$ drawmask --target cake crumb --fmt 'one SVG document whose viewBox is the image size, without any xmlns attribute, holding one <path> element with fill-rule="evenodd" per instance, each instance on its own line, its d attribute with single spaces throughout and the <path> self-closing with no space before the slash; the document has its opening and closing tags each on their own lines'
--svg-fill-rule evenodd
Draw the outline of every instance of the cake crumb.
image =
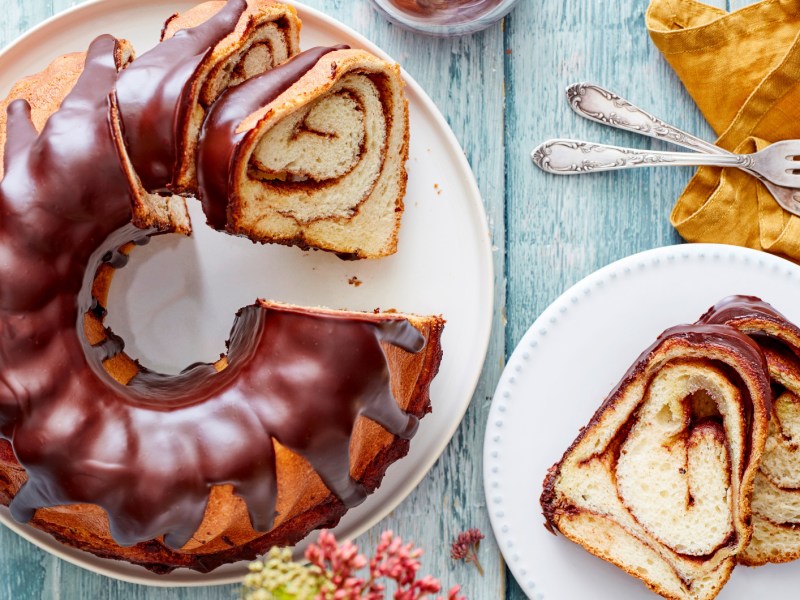
<svg viewBox="0 0 800 600">
<path fill-rule="evenodd" d="M 436 191 L 437 195 L 441 195 L 441 191 L 442 191 L 438 183 L 434 183 L 434 186 L 433 186 Z"/>
<path fill-rule="evenodd" d="M 348 279 L 348 283 L 353 286 L 358 287 L 363 283 L 357 276 L 353 276 Z"/>
</svg>

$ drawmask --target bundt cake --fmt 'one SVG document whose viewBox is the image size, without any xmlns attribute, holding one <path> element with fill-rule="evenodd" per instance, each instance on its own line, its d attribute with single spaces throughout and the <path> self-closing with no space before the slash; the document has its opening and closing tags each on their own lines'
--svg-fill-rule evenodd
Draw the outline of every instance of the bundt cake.
<svg viewBox="0 0 800 600">
<path fill-rule="evenodd" d="M 752 534 L 750 500 L 754 481 L 766 439 L 771 396 L 763 354 L 750 338 L 726 325 L 699 324 L 668 329 L 645 351 L 615 388 L 558 463 L 548 470 L 540 502 L 550 531 L 559 532 L 597 556 L 615 564 L 664 597 L 676 600 L 704 600 L 714 598 L 728 579 L 738 556 L 748 543 Z"/>
<path fill-rule="evenodd" d="M 800 558 L 800 436 L 800 330 L 770 305 L 755 297 L 733 296 L 720 301 L 700 319 L 705 323 L 723 323 L 733 327 L 751 337 L 760 347 L 766 358 L 773 391 L 773 401 L 768 438 L 756 478 L 752 497 L 753 533 L 750 543 L 739 556 L 739 562 L 751 566 L 763 565 L 768 562 L 786 562 Z"/>
<path fill-rule="evenodd" d="M 206 572 L 226 562 L 250 559 L 271 546 L 293 544 L 315 528 L 331 525 L 378 486 L 388 465 L 405 454 L 420 417 L 430 410 L 429 387 L 441 360 L 442 318 L 394 313 L 363 313 L 292 306 L 261 300 L 238 311 L 225 352 L 216 362 L 193 364 L 177 376 L 155 373 L 124 353 L 124 342 L 104 326 L 108 290 L 115 270 L 124 267 L 132 250 L 158 233 L 191 231 L 182 194 L 194 189 L 194 158 L 205 144 L 200 125 L 223 89 L 237 84 L 295 53 L 299 23 L 292 9 L 261 0 L 210 2 L 166 23 L 163 43 L 134 61 L 130 45 L 105 34 L 95 39 L 87 53 L 64 56 L 40 73 L 18 83 L 3 104 L 0 140 L 4 153 L 0 195 L 0 435 L 0 498 L 15 518 L 50 533 L 60 541 L 103 557 L 127 560 L 162 574 L 180 566 Z M 331 127 L 347 104 L 365 84 L 350 68 L 358 62 L 368 72 L 371 65 L 361 52 L 345 51 L 341 75 L 324 62 L 338 90 L 301 110 L 306 121 L 320 119 Z M 311 93 L 301 74 L 297 94 Z M 344 123 L 347 137 L 352 134 L 352 114 Z M 385 190 L 396 209 L 395 188 Z M 269 112 L 289 101 L 281 95 Z M 317 184 L 295 181 L 293 189 Z"/>
</svg>

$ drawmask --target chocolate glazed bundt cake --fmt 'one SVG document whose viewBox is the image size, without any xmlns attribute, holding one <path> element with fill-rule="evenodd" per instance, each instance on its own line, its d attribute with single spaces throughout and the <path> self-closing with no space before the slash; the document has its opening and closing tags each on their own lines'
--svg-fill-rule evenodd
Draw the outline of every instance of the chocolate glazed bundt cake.
<svg viewBox="0 0 800 600">
<path fill-rule="evenodd" d="M 430 410 L 429 386 L 440 365 L 443 319 L 395 313 L 362 313 L 292 306 L 261 300 L 238 311 L 223 357 L 212 363 L 192 365 L 178 375 L 156 374 L 123 352 L 123 342 L 103 325 L 107 294 L 114 271 L 125 266 L 132 249 L 158 233 L 190 231 L 183 197 L 195 188 L 195 155 L 204 155 L 202 123 L 220 95 L 258 72 L 280 73 L 266 84 L 267 115 L 287 103 L 292 86 L 308 74 L 318 87 L 320 75 L 312 74 L 320 59 L 343 51 L 318 52 L 319 60 L 276 64 L 296 51 L 299 24 L 292 10 L 269 1 L 210 2 L 167 22 L 162 43 L 135 61 L 129 44 L 106 35 L 97 38 L 86 53 L 63 56 L 38 75 L 19 82 L 3 105 L 0 145 L 4 150 L 0 197 L 0 473 L 0 500 L 18 521 L 27 522 L 68 544 L 103 557 L 127 560 L 163 574 L 179 566 L 206 572 L 224 563 L 251 558 L 273 545 L 293 544 L 315 528 L 331 525 L 378 486 L 388 465 L 405 454 L 420 417 Z M 366 147 L 373 142 L 369 126 L 359 135 L 355 104 L 387 100 L 385 88 L 371 85 L 375 65 L 358 52 L 342 55 L 342 71 L 324 63 L 332 84 L 312 99 L 311 85 L 300 86 L 298 131 L 324 132 L 337 125 L 328 113 L 347 113 L 344 136 Z M 245 170 L 254 169 L 257 186 L 268 170 L 257 162 L 282 135 L 267 132 L 295 114 L 290 111 L 271 125 L 255 125 L 263 149 L 250 152 L 249 124 L 231 129 L 223 148 L 234 150 L 226 185 L 234 205 L 219 212 L 235 218 L 226 227 L 237 232 L 236 218 L 247 219 Z M 396 226 L 398 185 L 382 184 L 346 186 L 338 191 L 344 196 L 355 190 L 349 211 L 357 215 L 368 197 L 381 196 Z M 295 175 L 271 181 L 271 188 L 293 193 L 307 186 L 312 196 L 328 184 Z M 385 133 L 379 154 L 383 167 L 398 170 L 386 180 L 405 182 L 404 166 L 385 160 L 393 133 Z M 384 105 L 385 124 L 399 105 L 406 106 L 401 96 Z M 336 244 L 336 250 L 362 257 L 358 248 Z M 348 211 L 336 213 L 333 222 L 344 228 Z M 311 143 L 301 154 L 323 151 Z"/>
<path fill-rule="evenodd" d="M 704 323 L 668 329 L 645 351 L 603 403 L 558 463 L 549 470 L 544 482 L 541 504 L 548 527 L 640 579 L 657 594 L 676 600 L 707 600 L 716 596 L 729 577 L 740 552 L 746 547 L 752 534 L 750 500 L 767 433 L 771 395 L 763 353 L 749 337 L 726 325 Z"/>
</svg>

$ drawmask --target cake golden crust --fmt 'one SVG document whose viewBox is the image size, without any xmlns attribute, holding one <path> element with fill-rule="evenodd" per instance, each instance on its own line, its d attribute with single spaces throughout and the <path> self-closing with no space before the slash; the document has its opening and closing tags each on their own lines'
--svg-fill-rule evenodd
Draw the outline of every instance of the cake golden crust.
<svg viewBox="0 0 800 600">
<path fill-rule="evenodd" d="M 31 107 L 31 119 L 37 130 L 41 130 L 48 117 L 60 106 L 62 100 L 73 87 L 83 69 L 86 53 L 80 52 L 65 55 L 56 59 L 42 71 L 34 75 L 22 79 L 16 83 L 12 87 L 8 95 L 0 104 L 0 131 L 4 140 L 7 121 L 7 112 L 8 106 L 14 99 L 23 99 L 28 101 Z M 3 158 L 4 154 L 4 144 L 0 144 L 0 179 L 4 172 Z"/>
<path fill-rule="evenodd" d="M 328 490 L 307 462 L 297 455 L 276 443 L 279 489 L 277 510 L 280 515 L 273 529 L 265 535 L 252 529 L 245 504 L 227 485 L 212 488 L 203 523 L 188 544 L 178 551 L 169 548 L 157 539 L 127 547 L 120 546 L 111 538 L 104 510 L 92 505 L 61 506 L 38 510 L 31 524 L 66 544 L 92 553 L 100 557 L 126 560 L 159 573 L 166 573 L 180 566 L 206 572 L 228 562 L 251 559 L 273 546 L 294 544 L 314 529 L 334 526 L 346 511 L 345 505 Z M 423 333 L 428 343 L 424 351 L 416 355 L 387 344 L 385 349 L 390 366 L 392 389 L 401 407 L 408 413 L 421 418 L 430 411 L 429 387 L 438 370 L 442 353 L 439 341 L 444 324 L 441 318 L 407 316 L 412 324 Z M 388 466 L 408 453 L 409 441 L 390 434 L 371 420 L 362 416 L 356 426 L 351 447 L 351 475 L 371 493 L 379 486 Z M 26 479 L 25 472 L 15 460 L 8 442 L 0 441 L 0 502 L 7 505 Z M 363 313 L 351 313 L 362 318 Z M 275 304 L 262 302 L 265 307 Z"/>
</svg>

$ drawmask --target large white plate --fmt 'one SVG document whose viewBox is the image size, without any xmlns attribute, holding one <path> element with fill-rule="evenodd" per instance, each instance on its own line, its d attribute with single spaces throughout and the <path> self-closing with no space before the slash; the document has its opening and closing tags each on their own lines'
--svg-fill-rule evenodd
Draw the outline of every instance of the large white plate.
<svg viewBox="0 0 800 600">
<path fill-rule="evenodd" d="M 345 517 L 335 532 L 342 537 L 356 537 L 381 520 L 415 488 L 448 444 L 470 401 L 483 364 L 490 331 L 493 282 L 490 239 L 480 195 L 461 148 L 438 110 L 417 83 L 405 73 L 410 110 L 411 142 L 406 206 L 397 255 L 377 261 L 344 262 L 332 255 L 277 246 L 262 246 L 211 231 L 192 202 L 195 236 L 190 239 L 166 235 L 137 250 L 129 265 L 118 273 L 111 293 L 109 325 L 126 340 L 128 351 L 153 368 L 176 372 L 192 362 L 215 360 L 222 351 L 236 310 L 260 297 L 302 304 L 365 310 L 394 308 L 407 312 L 443 314 L 448 321 L 443 338 L 444 358 L 431 390 L 434 412 L 424 419 L 408 456 L 390 468 L 380 490 Z M 14 81 L 45 66 L 55 55 L 84 49 L 96 35 L 106 32 L 131 40 L 140 53 L 155 44 L 165 17 L 196 4 L 191 0 L 98 0 L 62 13 L 26 34 L 0 55 L 0 97 L 4 96 Z M 153 585 L 211 585 L 239 580 L 246 568 L 242 563 L 223 567 L 206 576 L 182 569 L 163 577 L 126 563 L 105 560 L 65 547 L 31 528 L 14 522 L 5 510 L 0 512 L 0 521 L 39 546 L 75 564 L 119 579 Z M 343 42 L 385 56 L 382 51 L 359 34 L 317 11 L 296 3 L 303 22 L 302 47 Z M 354 276 L 364 283 L 357 287 L 347 282 Z"/>
<path fill-rule="evenodd" d="M 546 470 L 559 460 L 579 431 L 639 354 L 652 343 L 660 332 L 673 325 L 695 322 L 713 303 L 730 294 L 756 295 L 769 302 L 791 320 L 800 323 L 800 268 L 780 258 L 747 249 L 724 245 L 698 244 L 660 248 L 625 258 L 598 271 L 572 287 L 547 308 L 526 333 L 510 358 L 493 399 L 484 446 L 484 481 L 491 522 L 503 554 L 513 574 L 527 595 L 538 600 L 644 600 L 657 597 L 644 584 L 565 539 L 553 536 L 544 529 L 539 499 Z M 800 564 L 736 569 L 718 599 L 796 597 L 800 573 Z"/>
</svg>

